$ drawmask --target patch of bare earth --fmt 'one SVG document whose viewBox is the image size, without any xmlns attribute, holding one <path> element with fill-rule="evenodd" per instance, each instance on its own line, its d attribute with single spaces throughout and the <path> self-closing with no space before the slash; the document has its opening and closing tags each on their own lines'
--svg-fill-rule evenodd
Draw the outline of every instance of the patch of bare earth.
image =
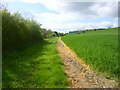
<svg viewBox="0 0 120 90">
<path fill-rule="evenodd" d="M 58 50 L 63 61 L 65 67 L 65 71 L 69 79 L 70 83 L 70 87 L 73 88 L 117 88 L 115 87 L 119 84 L 116 81 L 109 79 L 104 78 L 101 76 L 96 75 L 96 73 L 92 71 L 90 67 L 87 65 L 79 58 L 77 56 L 69 47 L 65 45 L 65 43 L 61 41 L 61 38 L 59 38 L 58 41 Z"/>
</svg>

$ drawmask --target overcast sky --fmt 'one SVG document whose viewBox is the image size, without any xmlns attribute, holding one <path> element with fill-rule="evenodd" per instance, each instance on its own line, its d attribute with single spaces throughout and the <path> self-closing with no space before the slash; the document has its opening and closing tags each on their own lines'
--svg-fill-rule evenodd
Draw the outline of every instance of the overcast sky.
<svg viewBox="0 0 120 90">
<path fill-rule="evenodd" d="M 17 2 L 12 0 L 13 1 L 7 0 L 9 1 L 5 0 L 7 1 L 2 3 L 7 6 L 8 11 L 9 9 L 11 13 L 19 11 L 22 15 L 28 18 L 34 17 L 34 18 L 37 22 L 41 23 L 43 28 L 55 30 L 61 32 L 66 32 L 76 30 L 90 29 L 97 28 L 101 28 L 116 27 L 118 23 L 118 0 L 114 0 L 114 2 L 109 2 L 113 0 L 102 0 L 105 1 L 110 1 L 108 2 L 98 2 L 98 0 L 97 1 L 97 2 L 92 0 L 90 3 L 90 0 L 87 2 L 80 2 L 80 0 L 77 0 L 75 3 L 75 0 L 70 0 L 66 1 L 60 0 L 17 0 Z"/>
</svg>

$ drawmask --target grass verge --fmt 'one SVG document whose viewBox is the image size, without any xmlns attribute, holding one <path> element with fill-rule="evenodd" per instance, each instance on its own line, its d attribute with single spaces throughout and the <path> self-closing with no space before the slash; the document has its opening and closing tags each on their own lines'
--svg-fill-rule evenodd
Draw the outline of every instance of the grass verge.
<svg viewBox="0 0 120 90">
<path fill-rule="evenodd" d="M 32 46 L 28 46 L 27 48 L 20 50 L 13 51 L 4 55 L 3 58 L 3 65 L 2 63 L 3 71 L 3 88 L 39 88 L 64 88 L 68 86 L 68 81 L 66 76 L 64 72 L 63 64 L 57 50 L 57 38 L 50 38 L 52 39 L 48 39 L 39 43 L 33 44 Z"/>
</svg>

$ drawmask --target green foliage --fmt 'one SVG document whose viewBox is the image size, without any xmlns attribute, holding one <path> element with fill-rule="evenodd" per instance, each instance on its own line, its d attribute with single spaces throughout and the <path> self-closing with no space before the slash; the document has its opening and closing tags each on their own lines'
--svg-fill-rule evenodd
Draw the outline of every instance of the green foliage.
<svg viewBox="0 0 120 90">
<path fill-rule="evenodd" d="M 120 70 L 118 64 L 118 28 L 113 28 L 115 29 L 110 29 L 94 31 L 87 31 L 86 33 L 82 34 L 66 35 L 68 36 L 62 37 L 62 40 L 73 50 L 74 50 L 77 55 L 81 58 L 83 58 L 84 61 L 91 66 L 94 70 L 103 74 L 104 76 L 109 77 L 118 78 L 119 74 L 120 74 Z"/>
<path fill-rule="evenodd" d="M 78 33 L 80 31 L 69 31 L 70 34 L 74 33 Z"/>
<path fill-rule="evenodd" d="M 81 34 L 87 32 L 84 30 L 80 30 L 82 31 L 77 32 L 77 34 Z"/>
<path fill-rule="evenodd" d="M 58 32 L 57 31 L 53 32 L 55 33 L 58 38 L 60 36 Z"/>
<path fill-rule="evenodd" d="M 51 30 L 49 30 L 51 29 L 47 30 L 43 28 L 42 28 L 40 32 L 42 33 L 44 39 L 45 38 L 55 37 L 55 33 Z"/>
<path fill-rule="evenodd" d="M 30 46 L 30 45 L 26 48 L 20 51 L 13 51 L 9 53 L 6 54 L 3 58 L 3 78 L 2 76 L 3 83 L 2 81 L 3 88 L 63 88 L 68 87 L 68 81 L 66 76 L 64 72 L 63 64 L 57 50 L 57 38 L 50 38 L 52 39 L 47 39 L 35 44 Z"/>
<path fill-rule="evenodd" d="M 62 33 L 59 33 L 60 36 L 64 36 L 66 34 Z"/>
<path fill-rule="evenodd" d="M 24 18 L 18 13 L 11 14 L 10 12 L 5 9 L 4 8 L 1 12 L 0 10 L 0 14 L 2 14 L 2 34 L 3 38 L 2 39 L 3 49 L 4 51 L 10 49 L 18 48 L 22 47 L 26 44 L 30 43 L 34 43 L 35 42 L 43 39 L 41 34 L 40 31 L 41 30 L 40 26 L 36 21 L 32 20 L 28 20 Z"/>
</svg>

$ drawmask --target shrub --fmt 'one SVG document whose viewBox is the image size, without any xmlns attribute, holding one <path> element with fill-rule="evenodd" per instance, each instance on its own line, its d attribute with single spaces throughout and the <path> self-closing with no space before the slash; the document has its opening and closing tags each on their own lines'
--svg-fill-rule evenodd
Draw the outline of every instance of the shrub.
<svg viewBox="0 0 120 90">
<path fill-rule="evenodd" d="M 3 50 L 7 50 L 17 48 L 23 47 L 25 45 L 30 43 L 34 43 L 35 42 L 43 39 L 43 37 L 40 32 L 41 29 L 39 24 L 35 21 L 33 20 L 29 20 L 24 18 L 18 13 L 11 14 L 7 9 L 2 9 L 4 10 L 0 11 L 0 14 L 2 14 L 2 37 L 3 35 L 2 40 L 2 42 Z"/>
</svg>

